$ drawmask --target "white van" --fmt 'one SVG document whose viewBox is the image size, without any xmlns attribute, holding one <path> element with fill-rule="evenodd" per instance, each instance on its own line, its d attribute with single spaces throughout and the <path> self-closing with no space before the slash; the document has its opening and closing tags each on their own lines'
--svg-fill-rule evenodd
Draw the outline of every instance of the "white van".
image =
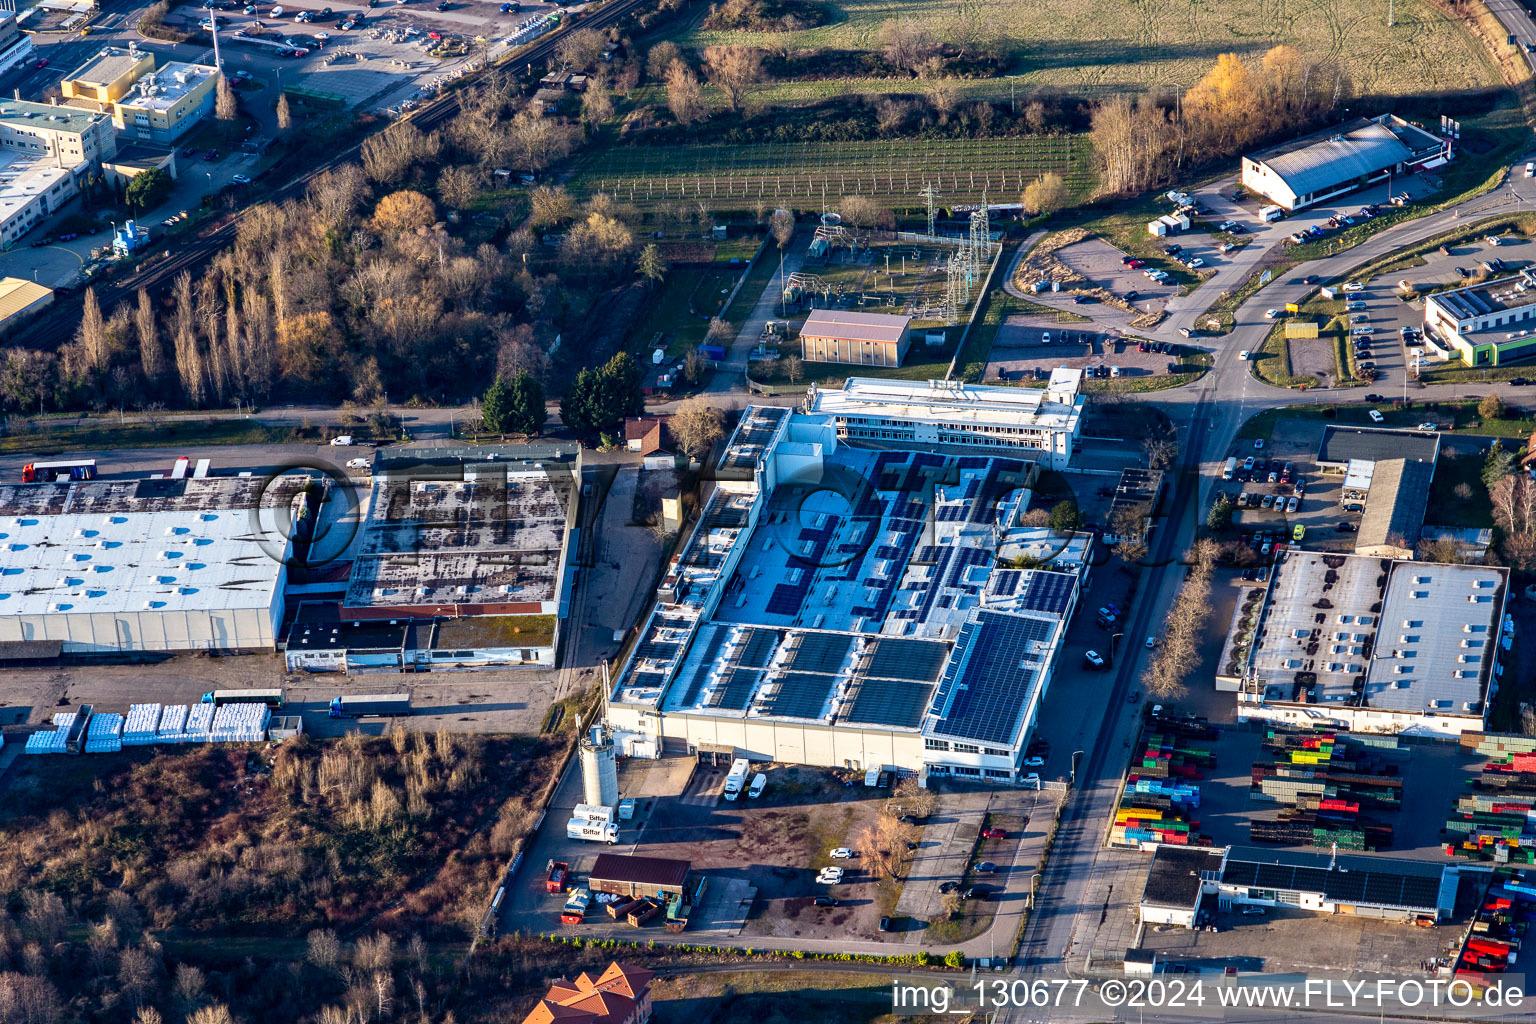
<svg viewBox="0 0 1536 1024">
<path fill-rule="evenodd" d="M 1281 219 L 1284 215 L 1284 211 L 1279 205 L 1268 205 L 1260 208 L 1258 212 L 1259 219 L 1263 222 L 1268 223 Z"/>
</svg>

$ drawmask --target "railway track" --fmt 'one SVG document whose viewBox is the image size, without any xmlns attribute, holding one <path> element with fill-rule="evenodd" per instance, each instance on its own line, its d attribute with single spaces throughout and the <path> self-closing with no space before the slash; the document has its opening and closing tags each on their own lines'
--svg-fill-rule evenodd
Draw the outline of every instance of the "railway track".
<svg viewBox="0 0 1536 1024">
<path fill-rule="evenodd" d="M 108 312 L 143 287 L 154 293 L 167 287 L 184 270 L 196 273 L 223 249 L 233 244 L 244 209 L 167 250 L 171 255 L 154 260 L 123 277 L 94 284 L 96 295 L 103 310 Z M 47 317 L 36 320 L 7 338 L 8 347 L 50 351 L 72 339 L 82 315 L 84 289 L 56 300 Z M 542 63 L 548 60 L 563 37 L 578 28 L 605 29 L 641 6 L 645 0 L 613 0 L 594 13 L 567 22 L 516 55 L 516 64 Z M 280 203 L 303 197 L 312 181 L 320 174 L 358 158 L 363 139 L 259 197 L 260 202 Z M 415 109 L 406 119 L 425 132 L 439 128 L 459 112 L 461 89 L 452 90 Z M 505 64 L 478 71 L 465 78 L 473 80 Z"/>
</svg>

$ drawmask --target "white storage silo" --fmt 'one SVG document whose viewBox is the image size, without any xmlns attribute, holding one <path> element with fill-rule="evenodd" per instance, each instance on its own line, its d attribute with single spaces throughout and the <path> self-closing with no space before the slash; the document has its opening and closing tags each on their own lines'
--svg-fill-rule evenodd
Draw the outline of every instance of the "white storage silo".
<svg viewBox="0 0 1536 1024">
<path fill-rule="evenodd" d="M 581 744 L 580 753 L 585 795 L 584 803 L 612 807 L 618 803 L 618 794 L 616 756 L 612 739 L 601 725 L 595 725 L 588 730 Z"/>
</svg>

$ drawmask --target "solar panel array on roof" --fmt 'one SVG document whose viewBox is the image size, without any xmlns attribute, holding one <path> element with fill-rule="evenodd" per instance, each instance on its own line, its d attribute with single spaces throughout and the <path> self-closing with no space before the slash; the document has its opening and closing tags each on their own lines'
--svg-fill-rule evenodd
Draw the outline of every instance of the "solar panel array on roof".
<svg viewBox="0 0 1536 1024">
<path fill-rule="evenodd" d="M 917 640 L 886 638 L 872 642 L 873 650 L 865 674 L 873 677 L 932 682 L 938 678 L 948 656 L 948 650 L 943 644 Z"/>
<path fill-rule="evenodd" d="M 754 692 L 765 673 L 759 670 L 738 668 L 727 671 L 720 685 L 711 693 L 708 703 L 709 707 L 741 711 L 746 709 Z"/>
<path fill-rule="evenodd" d="M 779 640 L 779 635 L 777 631 L 769 629 L 749 629 L 744 631 L 744 641 L 738 660 L 744 667 L 765 668 Z"/>
<path fill-rule="evenodd" d="M 765 712 L 773 716 L 799 718 L 816 718 L 820 716 L 835 683 L 835 677 L 819 673 L 797 672 L 788 672 L 776 678 L 777 691 L 765 700 Z"/>
<path fill-rule="evenodd" d="M 1012 743 L 1017 723 L 1038 677 L 1038 667 L 1029 645 L 1050 640 L 1056 629 L 1054 622 L 992 612 L 983 612 L 963 629 L 931 709 L 938 719 L 932 730 L 937 734 L 1001 745 Z M 969 648 L 969 657 L 962 658 L 962 644 Z"/>
<path fill-rule="evenodd" d="M 1222 878 L 1222 883 L 1251 888 L 1322 893 L 1330 901 L 1346 903 L 1364 903 L 1416 909 L 1436 908 L 1440 886 L 1440 873 L 1434 871 L 1419 873 L 1418 865 L 1398 867 L 1384 863 L 1371 867 L 1352 867 L 1348 870 L 1330 870 L 1325 866 L 1310 867 L 1301 865 L 1236 859 L 1229 856 Z"/>
<path fill-rule="evenodd" d="M 914 728 L 921 724 L 934 688 L 931 683 L 921 683 L 905 680 L 871 678 L 862 680 L 851 707 L 843 717 L 850 722 L 908 728 Z"/>
<path fill-rule="evenodd" d="M 1027 610 L 1044 612 L 1064 616 L 1069 604 L 1075 583 L 1075 577 L 1065 573 L 1037 570 L 1027 574 L 1028 584 L 1020 600 L 1020 607 Z"/>
<path fill-rule="evenodd" d="M 999 597 L 1009 597 L 1014 595 L 1023 579 L 1025 574 L 1022 570 L 1010 569 L 1000 569 L 993 572 L 989 581 L 989 588 L 991 593 Z"/>
<path fill-rule="evenodd" d="M 846 659 L 853 641 L 851 637 L 840 633 L 800 633 L 798 644 L 787 653 L 784 669 L 795 672 L 836 673 L 841 669 Z"/>
</svg>

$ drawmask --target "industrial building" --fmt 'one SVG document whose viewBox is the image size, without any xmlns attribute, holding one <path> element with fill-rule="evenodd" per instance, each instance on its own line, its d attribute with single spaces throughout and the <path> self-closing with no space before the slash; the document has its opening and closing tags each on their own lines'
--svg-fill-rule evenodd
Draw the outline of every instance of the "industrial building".
<svg viewBox="0 0 1536 1024">
<path fill-rule="evenodd" d="M 135 44 L 126 48 L 106 47 L 60 81 L 60 91 L 67 100 L 80 101 L 75 105 L 88 104 L 95 110 L 97 104 L 111 104 L 120 100 L 140 77 L 154 69 L 154 57 L 152 53 L 139 50 Z"/>
<path fill-rule="evenodd" d="M 10 277 L 0 278 L 0 334 L 50 305 L 54 300 L 54 293 L 52 289 L 28 280 Z"/>
<path fill-rule="evenodd" d="M 1425 337 L 1449 356 L 1458 357 L 1469 366 L 1490 367 L 1529 358 L 1536 354 L 1536 271 L 1528 268 L 1518 274 L 1430 294 L 1425 299 Z"/>
<path fill-rule="evenodd" d="M 816 309 L 811 311 L 800 332 L 801 358 L 810 361 L 889 367 L 899 366 L 910 344 L 909 330 L 911 316 L 890 315 Z"/>
<path fill-rule="evenodd" d="M 1085 399 L 1081 392 L 1081 369 L 1056 368 L 1045 390 L 970 384 L 948 380 L 913 381 L 852 377 L 838 389 L 811 388 L 806 403 L 806 412 L 830 418 L 839 440 L 875 442 L 890 447 L 940 445 L 987 448 L 1054 469 L 1064 469 L 1075 450 Z"/>
<path fill-rule="evenodd" d="M 1193 927 L 1202 903 L 1214 897 L 1215 909 L 1228 910 L 1241 906 L 1284 907 L 1317 913 L 1358 916 L 1399 922 L 1424 921 L 1431 924 L 1447 918 L 1454 910 L 1459 875 L 1455 865 L 1404 859 L 1232 846 L 1215 851 L 1163 845 L 1154 852 L 1138 914 L 1143 923 Z"/>
<path fill-rule="evenodd" d="M 246 477 L 72 482 L 0 485 L 0 641 L 61 641 L 63 653 L 126 651 L 273 650 L 282 619 L 288 543 L 282 524 L 293 521 L 292 503 L 301 499 L 298 480 L 289 488 Z"/>
<path fill-rule="evenodd" d="M 1360 555 L 1402 559 L 1412 559 L 1422 532 L 1434 470 L 1432 463 L 1389 458 L 1372 464 L 1369 486 L 1364 496 L 1364 510 L 1355 541 L 1355 553 Z"/>
<path fill-rule="evenodd" d="M 580 447 L 572 444 L 389 450 L 376 453 L 370 499 L 338 618 L 344 621 L 419 619 L 438 623 L 425 647 L 427 660 L 436 668 L 516 664 L 553 665 L 558 639 L 558 623 L 566 614 L 569 597 L 569 558 L 581 465 Z"/>
<path fill-rule="evenodd" d="M 34 53 L 34 46 L 31 33 L 21 31 L 16 11 L 0 11 L 0 74 L 9 71 L 32 57 Z"/>
<path fill-rule="evenodd" d="M 1014 538 L 1038 467 L 1011 458 L 868 449 L 844 443 L 831 416 L 755 406 L 747 411 L 720 459 L 718 484 L 687 542 L 668 568 L 637 642 L 610 691 L 607 718 L 622 751 L 727 751 L 753 759 L 1006 782 L 1027 781 L 1022 754 L 1056 669 L 1063 636 L 1078 600 L 1081 572 L 1000 566 L 997 552 L 1038 537 Z M 1085 561 L 1088 546 L 1068 544 Z"/>
<path fill-rule="evenodd" d="M 130 137 L 161 143 L 172 142 L 212 111 L 219 71 L 210 65 L 171 61 L 156 71 L 153 55 L 132 44 L 126 49 L 107 47 L 61 81 L 61 91 L 72 106 L 109 113 L 116 130 Z"/>
<path fill-rule="evenodd" d="M 70 107 L 0 98 L 0 248 L 7 248 L 78 193 L 82 181 L 117 151 L 115 135 L 109 115 Z"/>
<path fill-rule="evenodd" d="M 1106 517 L 1106 529 L 1103 536 L 1104 541 L 1111 544 L 1144 539 L 1152 527 L 1155 513 L 1163 491 L 1165 476 L 1163 471 L 1130 466 L 1122 471 L 1116 485 Z"/>
<path fill-rule="evenodd" d="M 1440 166 L 1453 158 L 1452 142 L 1388 113 L 1370 118 L 1360 117 L 1241 158 L 1241 182 L 1244 188 L 1289 211 L 1300 210 L 1396 174 Z"/>
<path fill-rule="evenodd" d="M 1438 458 L 1441 436 L 1439 432 L 1372 427 L 1331 425 L 1324 428 L 1316 458 L 1320 473 L 1344 476 L 1352 464 L 1372 463 L 1392 459 L 1426 462 L 1433 468 Z"/>
<path fill-rule="evenodd" d="M 1480 730 L 1503 669 L 1499 657 L 1510 624 L 1504 613 L 1508 581 L 1507 569 L 1477 565 L 1455 565 L 1289 550 L 1274 565 L 1242 671 L 1237 703 L 1238 719 L 1377 733 L 1447 736 Z"/>
</svg>

